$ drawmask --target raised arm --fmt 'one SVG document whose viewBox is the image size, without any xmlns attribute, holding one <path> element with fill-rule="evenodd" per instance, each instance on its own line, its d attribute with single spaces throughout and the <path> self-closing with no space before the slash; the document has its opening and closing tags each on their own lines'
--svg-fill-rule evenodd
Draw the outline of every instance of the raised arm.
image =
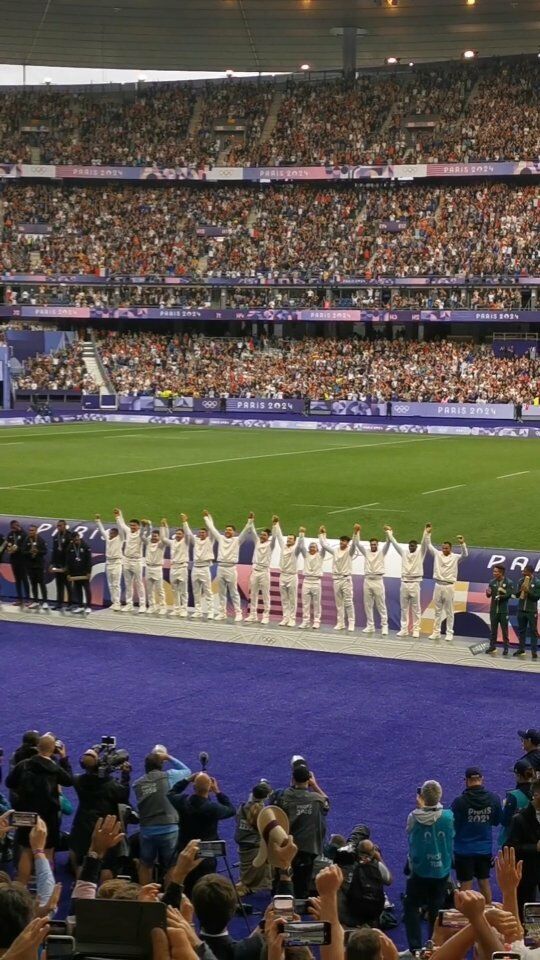
<svg viewBox="0 0 540 960">
<path fill-rule="evenodd" d="M 160 537 L 160 541 L 165 545 L 172 546 L 172 541 L 170 538 L 170 531 L 167 520 L 166 518 L 162 518 L 159 531 Z"/>
<path fill-rule="evenodd" d="M 389 526 L 385 526 L 385 528 L 388 545 L 392 545 L 398 553 L 401 558 L 404 552 L 401 546 L 394 537 L 392 528 Z"/>
<path fill-rule="evenodd" d="M 296 554 L 305 557 L 308 551 L 305 542 L 305 528 L 300 527 L 296 546 Z"/>
<path fill-rule="evenodd" d="M 333 556 L 335 553 L 335 548 L 331 546 L 328 542 L 326 538 L 326 528 L 321 525 L 319 529 L 319 543 L 321 548 Z"/>
<path fill-rule="evenodd" d="M 185 514 L 181 514 L 181 519 L 183 526 L 184 534 L 187 541 L 190 546 L 193 546 L 195 542 L 195 538 L 193 533 L 188 523 L 188 516 Z"/>
<path fill-rule="evenodd" d="M 95 521 L 101 537 L 104 541 L 108 539 L 107 532 L 103 526 L 101 520 L 100 515 L 95 515 Z"/>
<path fill-rule="evenodd" d="M 122 512 L 118 507 L 114 511 L 115 520 L 117 525 L 122 532 L 125 538 L 130 532 L 130 530 L 125 521 Z"/>
<path fill-rule="evenodd" d="M 249 513 L 247 521 L 245 525 L 238 535 L 238 543 L 241 544 L 247 540 L 251 538 L 251 532 L 253 527 L 254 515 L 253 513 Z"/>
<path fill-rule="evenodd" d="M 222 536 L 215 526 L 212 517 L 208 511 L 204 509 L 203 514 L 204 522 L 207 528 L 212 539 L 219 544 L 222 540 Z"/>
<path fill-rule="evenodd" d="M 272 519 L 272 537 L 278 544 L 281 550 L 283 549 L 285 543 L 282 532 L 280 527 L 279 518 L 275 514 Z"/>
<path fill-rule="evenodd" d="M 468 557 L 468 551 L 467 546 L 462 535 L 457 537 L 458 544 L 461 549 L 461 555 L 458 560 L 464 559 Z"/>
<path fill-rule="evenodd" d="M 434 557 L 437 552 L 431 541 L 431 536 L 432 526 L 429 522 L 425 527 L 422 543 L 425 544 L 425 551 L 431 553 Z"/>
</svg>

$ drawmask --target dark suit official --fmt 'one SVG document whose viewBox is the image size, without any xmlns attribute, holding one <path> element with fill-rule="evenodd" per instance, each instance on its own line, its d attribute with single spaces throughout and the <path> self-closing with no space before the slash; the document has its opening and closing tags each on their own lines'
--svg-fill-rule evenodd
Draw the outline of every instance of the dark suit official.
<svg viewBox="0 0 540 960">
<path fill-rule="evenodd" d="M 192 780 L 180 780 L 168 794 L 169 801 L 178 812 L 180 817 L 179 832 L 179 849 L 183 849 L 191 839 L 207 840 L 219 840 L 218 825 L 220 820 L 235 817 L 235 809 L 228 797 L 220 791 L 216 781 L 205 773 L 198 773 L 193 780 L 194 793 L 186 797 L 183 793 Z M 199 878 L 216 870 L 217 862 L 215 858 L 205 858 L 199 866 L 188 874 L 185 886 L 186 895 L 190 896 L 194 885 Z M 215 801 L 210 798 L 210 793 L 215 793 Z"/>
<path fill-rule="evenodd" d="M 47 590 L 45 580 L 45 560 L 47 552 L 47 546 L 44 540 L 37 532 L 37 526 L 31 525 L 28 530 L 28 534 L 24 541 L 22 549 L 25 560 L 26 568 L 31 587 L 33 606 L 36 606 L 39 600 L 38 593 L 41 593 L 41 597 L 44 607 L 48 607 L 47 600 Z"/>
<path fill-rule="evenodd" d="M 70 593 L 66 570 L 66 557 L 67 549 L 74 535 L 67 528 L 65 520 L 59 520 L 52 541 L 50 566 L 54 573 L 56 585 L 58 610 L 62 608 L 65 602 L 70 602 Z"/>
<path fill-rule="evenodd" d="M 23 552 L 23 545 L 27 535 L 26 532 L 18 521 L 12 521 L 6 539 L 6 550 L 11 566 L 14 579 L 18 605 L 23 605 L 24 601 L 29 598 L 29 586 L 25 558 Z"/>
</svg>

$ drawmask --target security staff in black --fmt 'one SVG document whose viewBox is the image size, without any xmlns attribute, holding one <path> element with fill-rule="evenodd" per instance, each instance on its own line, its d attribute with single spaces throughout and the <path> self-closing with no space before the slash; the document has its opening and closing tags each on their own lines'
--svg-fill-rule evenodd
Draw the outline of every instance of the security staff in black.
<svg viewBox="0 0 540 960">
<path fill-rule="evenodd" d="M 29 586 L 25 558 L 23 552 L 23 545 L 26 538 L 26 533 L 19 521 L 15 520 L 10 522 L 10 528 L 5 541 L 5 548 L 12 569 L 17 597 L 17 606 L 23 606 L 25 601 L 29 600 Z"/>
<path fill-rule="evenodd" d="M 498 628 L 500 624 L 503 640 L 503 656 L 507 656 L 509 644 L 508 625 L 509 620 L 508 613 L 508 605 L 515 592 L 515 584 L 505 576 L 505 566 L 498 565 L 493 567 L 493 579 L 489 582 L 485 595 L 491 600 L 490 607 L 490 644 L 486 652 L 491 654 L 496 651 Z"/>
<path fill-rule="evenodd" d="M 533 780 L 531 787 L 531 801 L 528 806 L 516 813 L 511 822 L 508 840 L 508 845 L 514 847 L 516 854 L 516 860 L 522 860 L 522 875 L 517 892 L 520 917 L 522 918 L 524 904 L 528 902 L 538 902 L 540 895 L 540 780 Z"/>
<path fill-rule="evenodd" d="M 57 609 L 61 609 L 66 601 L 70 604 L 70 591 L 67 579 L 66 566 L 66 555 L 67 549 L 74 535 L 69 531 L 65 520 L 59 520 L 56 526 L 56 530 L 52 538 L 50 568 L 55 576 L 57 596 Z"/>
<path fill-rule="evenodd" d="M 518 600 L 518 611 L 517 620 L 519 643 L 518 650 L 512 655 L 517 656 L 525 656 L 525 650 L 527 630 L 529 629 L 531 637 L 531 647 L 532 659 L 537 659 L 538 635 L 537 623 L 538 609 L 538 601 L 540 597 L 540 580 L 535 574 L 534 569 L 530 564 L 524 568 L 523 575 L 518 582 L 516 593 Z"/>
</svg>

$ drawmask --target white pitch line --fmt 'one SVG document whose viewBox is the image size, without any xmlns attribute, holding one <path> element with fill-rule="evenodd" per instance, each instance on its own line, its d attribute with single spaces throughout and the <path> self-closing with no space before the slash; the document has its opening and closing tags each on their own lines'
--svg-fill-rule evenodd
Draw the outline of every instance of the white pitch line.
<svg viewBox="0 0 540 960">
<path fill-rule="evenodd" d="M 328 509 L 329 507 L 333 507 L 336 505 L 326 505 L 310 503 L 292 503 L 291 506 L 304 507 L 316 507 L 324 509 Z"/>
<path fill-rule="evenodd" d="M 465 484 L 456 484 L 458 485 L 453 485 L 441 488 L 437 488 L 432 490 L 422 492 L 421 495 L 426 495 L 445 491 L 459 488 L 465 486 Z"/>
<path fill-rule="evenodd" d="M 355 510 L 369 508 L 367 507 L 377 506 L 380 502 L 373 502 L 371 503 L 367 503 L 347 508 L 343 508 L 335 510 L 330 511 L 329 515 L 337 514 L 338 513 L 351 512 Z"/>
<path fill-rule="evenodd" d="M 523 475 L 530 473 L 530 470 L 523 470 L 525 471 L 521 471 L 505 475 L 501 475 L 496 478 L 497 479 L 503 479 Z"/>
<path fill-rule="evenodd" d="M 121 435 L 125 432 L 126 424 L 119 424 L 117 430 L 69 430 L 69 424 L 60 430 L 51 430 L 46 424 L 39 428 L 33 427 L 28 427 L 26 431 L 8 434 L 7 431 L 15 429 L 10 427 L 4 428 L 0 428 L 0 445 L 7 445 L 1 443 L 4 435 L 1 430 L 6 430 L 6 436 L 13 436 L 24 437 L 26 441 L 34 439 L 40 439 L 44 436 L 56 436 L 69 437 L 75 435 L 95 436 L 100 437 L 108 434 Z M 151 425 L 143 426 L 135 424 L 129 434 L 144 433 L 154 430 L 171 430 L 175 429 L 183 434 L 204 432 L 206 428 L 195 429 L 182 425 L 169 424 L 161 425 Z M 30 433 L 30 431 L 39 429 L 39 433 Z"/>
<path fill-rule="evenodd" d="M 297 456 L 314 453 L 333 453 L 337 450 L 348 449 L 361 449 L 427 442 L 431 437 L 410 440 L 392 441 L 388 443 L 379 443 L 336 445 L 328 447 L 291 451 L 200 461 L 163 466 L 145 468 L 129 471 L 118 471 L 94 475 L 87 475 L 44 481 L 49 485 L 53 485 L 89 480 L 175 470 L 199 466 L 264 459 L 272 459 L 280 457 Z M 22 487 L 26 489 L 32 486 L 38 487 L 42 485 L 43 481 L 30 484 L 1 486 L 0 490 L 16 490 Z"/>
</svg>

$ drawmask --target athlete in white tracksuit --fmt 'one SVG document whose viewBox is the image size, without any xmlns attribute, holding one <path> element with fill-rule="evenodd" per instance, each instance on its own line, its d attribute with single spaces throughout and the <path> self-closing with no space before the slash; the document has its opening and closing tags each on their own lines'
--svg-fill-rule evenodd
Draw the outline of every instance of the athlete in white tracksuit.
<svg viewBox="0 0 540 960">
<path fill-rule="evenodd" d="M 298 539 L 298 548 L 304 559 L 303 577 L 301 594 L 302 598 L 302 617 L 301 628 L 308 628 L 311 624 L 311 616 L 313 612 L 313 629 L 319 629 L 321 616 L 321 583 L 323 574 L 324 548 L 314 541 L 307 548 L 305 542 L 305 530 L 301 527 Z"/>
<path fill-rule="evenodd" d="M 137 595 L 139 605 L 138 612 L 146 612 L 146 599 L 145 588 L 143 579 L 144 551 L 146 532 L 151 526 L 150 521 L 144 519 L 141 523 L 137 520 L 131 520 L 127 526 L 120 510 L 115 510 L 114 513 L 119 527 L 124 537 L 124 554 L 123 567 L 126 603 L 122 610 L 126 612 L 132 611 L 135 591 Z"/>
<path fill-rule="evenodd" d="M 193 618 L 202 617 L 203 613 L 202 604 L 206 600 L 207 619 L 211 621 L 214 617 L 210 566 L 214 563 L 214 549 L 206 528 L 201 528 L 196 538 L 188 524 L 186 515 L 182 513 L 183 530 L 188 545 L 193 547 L 192 585 L 194 600 Z"/>
<path fill-rule="evenodd" d="M 381 620 L 381 636 L 388 636 L 388 618 L 386 604 L 384 580 L 385 566 L 385 558 L 390 546 L 387 540 L 381 548 L 378 540 L 373 538 L 369 542 L 369 551 L 364 547 L 360 540 L 360 528 L 358 527 L 354 538 L 359 552 L 364 556 L 365 563 L 364 568 L 364 586 L 363 595 L 367 623 L 363 633 L 375 633 L 374 612 L 375 606 Z"/>
<path fill-rule="evenodd" d="M 345 628 L 345 617 L 347 621 L 348 630 L 352 632 L 355 627 L 355 615 L 353 597 L 352 572 L 352 562 L 357 551 L 357 541 L 355 537 L 341 536 L 338 547 L 333 547 L 327 542 L 325 526 L 320 526 L 319 539 L 321 547 L 333 556 L 332 571 L 335 601 L 337 612 L 337 621 L 334 629 L 341 630 Z"/>
<path fill-rule="evenodd" d="M 421 615 L 421 605 L 420 601 L 421 587 L 424 573 L 423 567 L 427 544 L 425 532 L 420 546 L 416 540 L 410 540 L 407 547 L 403 547 L 395 540 L 391 527 L 387 526 L 385 528 L 388 541 L 392 544 L 401 558 L 402 567 L 400 593 L 400 629 L 396 635 L 400 637 L 409 636 L 410 632 L 409 621 L 412 616 L 412 634 L 414 638 L 420 637 Z"/>
<path fill-rule="evenodd" d="M 166 520 L 161 520 L 160 535 L 162 541 L 170 550 L 170 564 L 169 577 L 174 599 L 172 613 L 185 618 L 188 613 L 188 578 L 189 556 L 189 546 L 184 534 L 183 529 L 179 528 L 172 539 Z"/>
<path fill-rule="evenodd" d="M 249 521 L 240 533 L 236 536 L 236 528 L 232 525 L 228 525 L 225 529 L 224 534 L 220 533 L 215 526 L 212 518 L 208 511 L 204 511 L 204 521 L 213 541 L 218 547 L 217 561 L 218 565 L 216 578 L 218 587 L 219 607 L 215 619 L 220 620 L 227 618 L 227 596 L 230 596 L 234 611 L 234 618 L 237 623 L 243 620 L 240 597 L 237 584 L 237 566 L 239 559 L 239 546 L 250 536 Z"/>
<path fill-rule="evenodd" d="M 280 527 L 278 517 L 273 517 L 272 533 L 276 539 L 281 551 L 280 566 L 280 591 L 283 615 L 279 625 L 286 626 L 295 626 L 296 619 L 298 579 L 297 573 L 299 550 L 295 535 L 289 535 L 285 541 Z"/>
<path fill-rule="evenodd" d="M 123 561 L 123 536 L 117 527 L 111 527 L 108 531 L 103 527 L 100 516 L 96 515 L 95 520 L 102 539 L 105 541 L 106 570 L 107 582 L 111 599 L 111 610 L 118 611 L 121 609 L 121 588 Z"/>
<path fill-rule="evenodd" d="M 146 563 L 146 582 L 149 606 L 147 612 L 163 615 L 167 613 L 167 607 L 165 595 L 163 574 L 164 556 L 167 545 L 162 541 L 159 530 L 154 530 L 146 540 L 146 549 L 145 553 Z"/>
<path fill-rule="evenodd" d="M 454 588 L 458 575 L 458 568 L 460 561 L 468 556 L 468 549 L 462 536 L 457 537 L 462 553 L 458 554 L 452 552 L 452 545 L 449 541 L 443 542 L 441 549 L 436 549 L 431 543 L 431 525 L 427 524 L 425 531 L 425 537 L 427 548 L 434 558 L 433 576 L 435 581 L 433 600 L 435 613 L 433 631 L 429 638 L 435 640 L 440 638 L 442 621 L 446 618 L 446 640 L 452 641 L 454 633 Z"/>
<path fill-rule="evenodd" d="M 263 615 L 261 621 L 264 625 L 269 623 L 270 607 L 270 577 L 271 559 L 276 541 L 276 537 L 269 528 L 262 530 L 258 535 L 255 528 L 253 516 L 248 522 L 250 536 L 256 541 L 252 561 L 252 570 L 250 578 L 250 612 L 246 619 L 247 622 L 258 622 L 257 611 L 259 592 L 262 596 L 263 606 Z"/>
</svg>

